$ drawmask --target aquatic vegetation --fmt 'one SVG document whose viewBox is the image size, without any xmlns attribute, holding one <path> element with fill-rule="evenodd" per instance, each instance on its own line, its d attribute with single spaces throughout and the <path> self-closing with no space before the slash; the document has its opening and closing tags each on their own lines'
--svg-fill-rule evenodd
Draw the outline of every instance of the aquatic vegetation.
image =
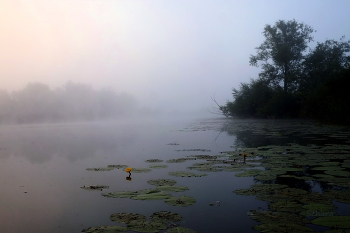
<svg viewBox="0 0 350 233">
<path fill-rule="evenodd" d="M 216 159 L 217 157 L 218 156 L 206 155 L 191 155 L 187 157 L 193 157 L 197 159 L 206 159 L 204 160 L 212 159 Z"/>
<path fill-rule="evenodd" d="M 198 174 L 190 172 L 182 171 L 178 171 L 176 172 L 169 172 L 168 174 L 172 176 L 183 177 L 200 177 L 208 175 L 206 174 Z"/>
<path fill-rule="evenodd" d="M 149 159 L 144 162 L 151 163 L 156 163 L 163 162 L 163 160 L 157 159 Z"/>
<path fill-rule="evenodd" d="M 170 179 L 159 179 L 155 180 L 150 180 L 146 182 L 149 184 L 159 186 L 171 186 L 177 183 L 175 182 L 177 181 Z"/>
<path fill-rule="evenodd" d="M 156 169 L 167 168 L 168 166 L 169 165 L 157 164 L 152 164 L 148 166 L 148 167 L 152 169 Z"/>
<path fill-rule="evenodd" d="M 128 229 L 128 228 L 124 226 L 100 226 L 96 227 L 90 227 L 82 230 L 82 232 L 89 233 L 123 233 L 129 230 Z"/>
<path fill-rule="evenodd" d="M 155 189 L 162 191 L 173 192 L 182 192 L 190 189 L 188 187 L 180 186 L 159 186 Z"/>
<path fill-rule="evenodd" d="M 191 229 L 182 227 L 173 227 L 175 228 L 171 228 L 170 230 L 167 230 L 167 233 L 197 233 L 197 232 Z"/>
<path fill-rule="evenodd" d="M 187 169 L 201 171 L 209 172 L 213 172 L 222 171 L 223 170 L 223 166 L 214 166 L 206 164 L 193 164 L 192 166 L 188 167 L 187 168 Z"/>
<path fill-rule="evenodd" d="M 278 202 L 273 202 L 269 204 L 269 209 L 272 210 L 278 211 L 291 212 L 300 212 L 304 210 L 302 204 L 299 203 L 295 201 L 276 201 Z"/>
<path fill-rule="evenodd" d="M 331 211 L 337 208 L 336 207 L 330 203 L 325 204 L 321 203 L 314 203 L 312 204 L 307 204 L 302 206 L 302 207 L 304 210 L 299 213 L 300 215 L 307 216 L 318 216 L 327 214 L 328 217 L 331 213 L 332 217 L 336 213 Z"/>
<path fill-rule="evenodd" d="M 276 222 L 278 223 L 267 223 L 259 225 L 253 226 L 253 229 L 260 232 L 269 233 L 284 232 L 293 233 L 297 233 L 304 232 L 302 233 L 314 232 L 314 230 L 305 226 L 293 223 L 280 223 Z"/>
<path fill-rule="evenodd" d="M 99 167 L 97 168 L 86 168 L 86 170 L 91 171 L 109 171 L 114 169 L 114 167 Z"/>
<path fill-rule="evenodd" d="M 128 167 L 128 165 L 108 165 L 108 167 L 116 169 L 123 169 Z"/>
<path fill-rule="evenodd" d="M 330 199 L 336 200 L 336 201 L 350 204 L 350 190 L 346 191 L 334 190 L 328 190 L 324 192 L 324 196 Z"/>
<path fill-rule="evenodd" d="M 125 167 L 125 172 L 129 172 L 130 173 L 132 169 L 133 168 L 128 167 L 126 169 Z"/>
<path fill-rule="evenodd" d="M 165 161 L 168 163 L 181 163 L 191 160 L 195 160 L 195 158 L 180 158 L 176 159 L 172 159 Z"/>
<path fill-rule="evenodd" d="M 101 195 L 105 197 L 118 198 L 129 198 L 140 194 L 142 192 L 136 191 L 120 191 L 116 192 L 102 193 Z"/>
<path fill-rule="evenodd" d="M 150 172 L 153 170 L 149 168 L 133 168 L 133 173 L 145 173 Z"/>
<path fill-rule="evenodd" d="M 129 231 L 142 232 L 158 232 L 167 228 L 165 224 L 161 222 L 157 221 L 144 221 L 134 220 L 136 221 L 132 221 L 127 224 L 127 227 Z"/>
<path fill-rule="evenodd" d="M 131 213 L 115 213 L 110 216 L 110 220 L 115 222 L 122 223 L 126 223 L 126 224 L 132 221 L 138 220 L 139 221 L 145 221 L 146 219 L 146 217 L 144 215 Z"/>
<path fill-rule="evenodd" d="M 350 228 L 350 216 L 328 216 L 324 217 L 319 217 L 312 220 L 311 221 L 313 224 L 318 225 L 330 227 L 337 228 Z"/>
<path fill-rule="evenodd" d="M 167 211 L 160 211 L 153 213 L 150 217 L 152 221 L 156 221 L 165 222 L 165 223 L 170 221 L 171 222 L 177 222 L 181 220 L 182 218 L 182 216 L 176 213 L 171 212 Z"/>
<path fill-rule="evenodd" d="M 243 172 L 241 173 L 236 173 L 235 176 L 238 177 L 244 177 L 255 176 L 261 173 L 263 171 L 259 169 L 248 169 Z"/>
<path fill-rule="evenodd" d="M 171 197 L 171 195 L 169 194 L 156 189 L 149 191 L 135 196 L 131 196 L 130 198 L 136 200 L 158 200 L 165 199 Z"/>
<path fill-rule="evenodd" d="M 286 223 L 290 223 L 303 225 L 311 222 L 308 219 L 303 216 L 297 214 L 285 212 L 273 211 L 261 211 L 251 210 L 248 212 L 248 216 L 254 220 L 264 224 L 279 223 L 277 224 Z"/>
<path fill-rule="evenodd" d="M 90 190 L 95 191 L 93 190 L 102 191 L 103 189 L 107 189 L 110 187 L 106 185 L 91 185 L 87 186 L 79 187 L 85 190 Z"/>
<path fill-rule="evenodd" d="M 183 149 L 181 150 L 173 150 L 175 151 L 179 151 L 177 152 L 184 151 L 194 151 L 205 152 L 209 152 L 212 150 L 204 149 Z"/>
<path fill-rule="evenodd" d="M 189 206 L 195 203 L 197 201 L 192 197 L 185 196 L 181 196 L 179 197 L 171 197 L 164 200 L 165 202 L 166 203 L 175 206 Z"/>
</svg>

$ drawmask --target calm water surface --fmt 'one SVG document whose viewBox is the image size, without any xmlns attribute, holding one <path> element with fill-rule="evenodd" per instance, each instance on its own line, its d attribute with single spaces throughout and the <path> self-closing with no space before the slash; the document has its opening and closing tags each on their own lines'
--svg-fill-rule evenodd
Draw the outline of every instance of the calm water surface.
<svg viewBox="0 0 350 233">
<path fill-rule="evenodd" d="M 0 126 L 0 220 L 1 232 L 16 233 L 78 232 L 87 227 L 118 224 L 109 220 L 110 214 L 127 212 L 143 214 L 148 217 L 154 212 L 165 210 L 179 213 L 183 217 L 179 225 L 201 232 L 257 232 L 250 228 L 257 223 L 247 216 L 247 211 L 261 207 L 267 209 L 266 202 L 255 200 L 254 196 L 235 195 L 232 191 L 238 189 L 249 188 L 253 181 L 253 177 L 235 177 L 235 172 L 209 172 L 207 177 L 173 177 L 168 175 L 169 171 L 185 170 L 194 161 L 178 164 L 165 162 L 167 160 L 197 154 L 217 155 L 223 151 L 233 150 L 229 147 L 252 143 L 245 135 L 238 135 L 221 130 L 231 121 L 221 118 L 214 119 L 161 121 L 105 123 L 90 123 L 5 126 Z M 173 196 L 187 195 L 196 198 L 196 204 L 186 207 L 179 207 L 166 204 L 163 200 L 143 201 L 124 198 L 107 198 L 99 195 L 104 192 L 123 191 L 134 191 L 155 187 L 146 183 L 152 179 L 175 179 L 178 186 L 188 186 L 190 190 L 179 193 L 172 193 Z M 162 159 L 168 168 L 154 169 L 148 173 L 133 173 L 130 181 L 126 180 L 127 173 L 120 169 L 108 171 L 87 171 L 86 168 L 97 167 L 105 167 L 111 164 L 125 164 L 131 167 L 148 167 L 147 159 Z M 111 187 L 102 191 L 87 191 L 80 188 L 85 185 L 107 185 Z M 183 151 L 187 149 L 200 149 L 211 150 L 205 152 Z M 220 201 L 220 205 L 208 205 Z"/>
</svg>

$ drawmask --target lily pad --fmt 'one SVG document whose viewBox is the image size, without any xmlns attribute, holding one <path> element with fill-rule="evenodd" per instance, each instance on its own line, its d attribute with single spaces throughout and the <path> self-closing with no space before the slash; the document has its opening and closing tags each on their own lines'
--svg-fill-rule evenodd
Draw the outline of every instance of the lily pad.
<svg viewBox="0 0 350 233">
<path fill-rule="evenodd" d="M 314 230 L 310 228 L 298 224 L 290 223 L 268 223 L 259 225 L 253 227 L 253 229 L 260 232 L 269 233 L 283 232 L 294 233 L 298 233 L 302 232 L 305 233 L 310 232 L 314 232 Z"/>
<path fill-rule="evenodd" d="M 350 191 L 346 191 L 332 190 L 328 190 L 324 192 L 324 196 L 337 201 L 339 202 L 348 203 L 350 204 Z"/>
<path fill-rule="evenodd" d="M 195 160 L 195 158 L 179 158 L 177 159 L 172 159 L 165 161 L 168 163 L 181 163 L 185 162 L 189 160 Z"/>
<path fill-rule="evenodd" d="M 149 168 L 156 169 L 165 168 L 169 167 L 167 165 L 159 164 L 153 164 L 149 165 Z"/>
<path fill-rule="evenodd" d="M 197 232 L 191 229 L 182 227 L 173 227 L 175 228 L 171 228 L 170 230 L 167 230 L 167 233 L 197 233 Z"/>
<path fill-rule="evenodd" d="M 153 170 L 149 168 L 133 168 L 132 171 L 134 173 L 145 173 L 150 172 Z"/>
<path fill-rule="evenodd" d="M 154 213 L 150 216 L 150 217 L 152 221 L 158 221 L 166 223 L 170 221 L 171 222 L 177 222 L 181 220 L 182 218 L 182 216 L 176 213 L 171 212 L 167 211 L 159 211 Z"/>
<path fill-rule="evenodd" d="M 141 193 L 138 191 L 120 191 L 116 192 L 102 193 L 101 195 L 105 197 L 118 198 L 129 198 L 133 196 L 139 195 Z"/>
<path fill-rule="evenodd" d="M 239 195 L 254 195 L 269 194 L 273 194 L 279 192 L 279 190 L 283 189 L 289 186 L 285 185 L 277 184 L 255 184 L 257 185 L 252 185 L 250 189 L 241 189 L 233 191 L 235 193 Z"/>
<path fill-rule="evenodd" d="M 180 186 L 159 186 L 155 189 L 162 191 L 173 192 L 182 192 L 190 189 L 188 187 Z"/>
<path fill-rule="evenodd" d="M 277 201 L 279 202 L 274 202 L 269 204 L 269 209 L 272 210 L 278 211 L 291 212 L 299 212 L 304 210 L 302 207 L 302 205 L 294 201 Z"/>
<path fill-rule="evenodd" d="M 350 228 L 350 216 L 330 216 L 326 217 L 319 217 L 315 219 L 311 220 L 312 224 L 324 226 L 330 227 L 343 228 Z"/>
<path fill-rule="evenodd" d="M 145 162 L 152 163 L 156 163 L 163 162 L 163 160 L 157 159 L 148 159 L 150 160 L 146 160 Z"/>
<path fill-rule="evenodd" d="M 82 232 L 91 233 L 123 233 L 128 231 L 127 227 L 123 226 L 100 226 L 96 227 L 92 227 L 88 228 L 82 230 Z"/>
<path fill-rule="evenodd" d="M 123 169 L 129 167 L 128 165 L 108 165 L 109 168 L 118 169 Z"/>
<path fill-rule="evenodd" d="M 106 185 L 91 185 L 87 186 L 79 187 L 85 190 L 96 191 L 102 191 L 103 189 L 107 189 L 110 187 Z"/>
<path fill-rule="evenodd" d="M 348 177 L 350 176 L 350 172 L 349 171 L 337 170 L 328 170 L 324 172 L 326 173 L 325 174 L 336 176 Z"/>
<path fill-rule="evenodd" d="M 115 169 L 112 167 L 97 167 L 95 168 L 86 168 L 86 170 L 91 171 L 109 171 Z"/>
<path fill-rule="evenodd" d="M 206 174 L 198 174 L 190 172 L 182 171 L 178 171 L 176 172 L 169 172 L 168 174 L 172 176 L 183 177 L 200 177 L 208 175 Z"/>
<path fill-rule="evenodd" d="M 206 159 L 204 160 L 211 159 L 216 159 L 217 157 L 218 156 L 204 155 L 192 155 L 187 157 L 194 157 L 198 159 Z"/>
<path fill-rule="evenodd" d="M 138 220 L 139 221 L 145 221 L 146 219 L 146 217 L 140 214 L 128 213 L 115 213 L 110 216 L 110 220 L 115 222 L 122 223 L 126 223 L 126 224 L 132 221 Z"/>
<path fill-rule="evenodd" d="M 129 197 L 132 199 L 139 200 L 159 200 L 171 197 L 171 195 L 167 193 L 163 192 L 162 192 L 159 190 L 154 190 L 143 194 L 135 195 L 137 196 L 133 196 Z"/>
<path fill-rule="evenodd" d="M 158 232 L 167 228 L 166 225 L 161 222 L 155 221 L 139 221 L 135 220 L 128 223 L 127 226 L 128 230 L 134 231 L 137 232 Z"/>
<path fill-rule="evenodd" d="M 248 169 L 241 173 L 236 173 L 235 176 L 238 177 L 244 177 L 255 176 L 262 172 L 262 170 L 256 169 Z"/>
<path fill-rule="evenodd" d="M 158 179 L 156 180 L 150 180 L 146 182 L 149 184 L 159 186 L 164 186 L 164 185 L 168 186 L 172 186 L 172 185 L 176 184 L 176 181 L 171 179 Z"/>
<path fill-rule="evenodd" d="M 186 196 L 181 196 L 179 197 L 171 197 L 164 200 L 165 202 L 166 203 L 175 206 L 189 206 L 195 203 L 197 201 L 194 198 Z"/>
<path fill-rule="evenodd" d="M 268 224 L 276 222 L 277 223 L 288 223 L 299 224 L 303 225 L 310 222 L 309 221 L 308 219 L 300 215 L 286 212 L 263 211 L 261 211 L 251 210 L 248 212 L 248 216 L 254 220 L 265 224 Z"/>
</svg>

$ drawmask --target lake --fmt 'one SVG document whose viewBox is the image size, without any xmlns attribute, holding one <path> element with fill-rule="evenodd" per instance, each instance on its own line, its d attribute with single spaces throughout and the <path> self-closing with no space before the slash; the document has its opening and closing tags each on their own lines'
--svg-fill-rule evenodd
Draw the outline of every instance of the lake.
<svg viewBox="0 0 350 233">
<path fill-rule="evenodd" d="M 154 120 L 110 122 L 24 125 L 0 126 L 0 204 L 0 220 L 1 232 L 45 233 L 50 232 L 93 232 L 90 227 L 111 226 L 127 226 L 117 221 L 111 221 L 110 216 L 119 213 L 133 213 L 145 216 L 148 222 L 156 212 L 167 211 L 181 215 L 181 219 L 176 221 L 169 218 L 163 222 L 168 229 L 161 228 L 155 232 L 171 232 L 178 227 L 193 229 L 183 232 L 257 232 L 252 227 L 271 220 L 261 220 L 261 216 L 284 221 L 279 212 L 298 214 L 303 212 L 306 219 L 302 225 L 319 232 L 330 230 L 328 226 L 307 222 L 325 215 L 349 217 L 350 213 L 348 194 L 350 166 L 350 134 L 348 128 L 339 126 L 316 125 L 309 121 L 283 120 L 235 120 L 224 118 L 209 118 L 203 119 Z M 188 187 L 182 191 L 157 191 L 157 185 L 147 182 L 161 179 L 177 181 L 173 187 Z M 267 184 L 287 185 L 289 189 L 276 186 L 274 194 L 263 192 L 253 184 Z M 310 206 L 311 200 L 302 201 L 304 197 L 317 194 L 322 201 L 322 208 Z M 345 232 L 350 227 L 340 223 L 349 220 L 336 218 L 337 224 L 332 232 Z M 282 210 L 272 205 L 281 203 L 301 211 Z M 131 191 L 137 193 L 124 198 L 112 196 L 124 191 Z M 148 200 L 152 193 L 169 195 L 155 200 Z M 190 203 L 180 196 L 195 198 L 195 203 Z M 175 197 L 175 204 L 167 203 L 169 197 Z M 127 166 L 132 168 L 131 175 L 123 170 Z M 145 232 L 128 230 L 114 232 Z M 178 171 L 190 172 L 179 176 Z M 251 190 L 259 190 L 252 194 Z"/>
</svg>

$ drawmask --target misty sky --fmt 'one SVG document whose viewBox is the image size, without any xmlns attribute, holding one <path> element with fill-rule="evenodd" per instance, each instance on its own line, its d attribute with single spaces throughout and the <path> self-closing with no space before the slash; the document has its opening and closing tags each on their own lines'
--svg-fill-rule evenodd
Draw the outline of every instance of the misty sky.
<svg viewBox="0 0 350 233">
<path fill-rule="evenodd" d="M 350 40 L 350 0 L 246 0 L 242 1 L 216 0 L 47 0 L 0 0 L 0 89 L 13 90 L 20 90 L 29 82 L 40 82 L 49 84 L 51 88 L 60 87 L 68 81 L 90 84 L 95 88 L 110 87 L 117 92 L 126 92 L 135 96 L 141 105 L 147 104 L 156 108 L 163 107 L 168 110 L 184 111 L 202 109 L 211 109 L 214 105 L 210 98 L 215 96 L 216 100 L 223 104 L 232 98 L 232 87 L 238 88 L 240 82 L 249 82 L 250 78 L 256 78 L 261 69 L 249 66 L 249 57 L 264 40 L 262 33 L 265 24 L 273 25 L 277 20 L 296 20 L 314 28 L 317 32 L 313 34 L 315 41 L 323 42 L 327 39 L 339 40 L 344 34 L 346 40 Z"/>
</svg>

